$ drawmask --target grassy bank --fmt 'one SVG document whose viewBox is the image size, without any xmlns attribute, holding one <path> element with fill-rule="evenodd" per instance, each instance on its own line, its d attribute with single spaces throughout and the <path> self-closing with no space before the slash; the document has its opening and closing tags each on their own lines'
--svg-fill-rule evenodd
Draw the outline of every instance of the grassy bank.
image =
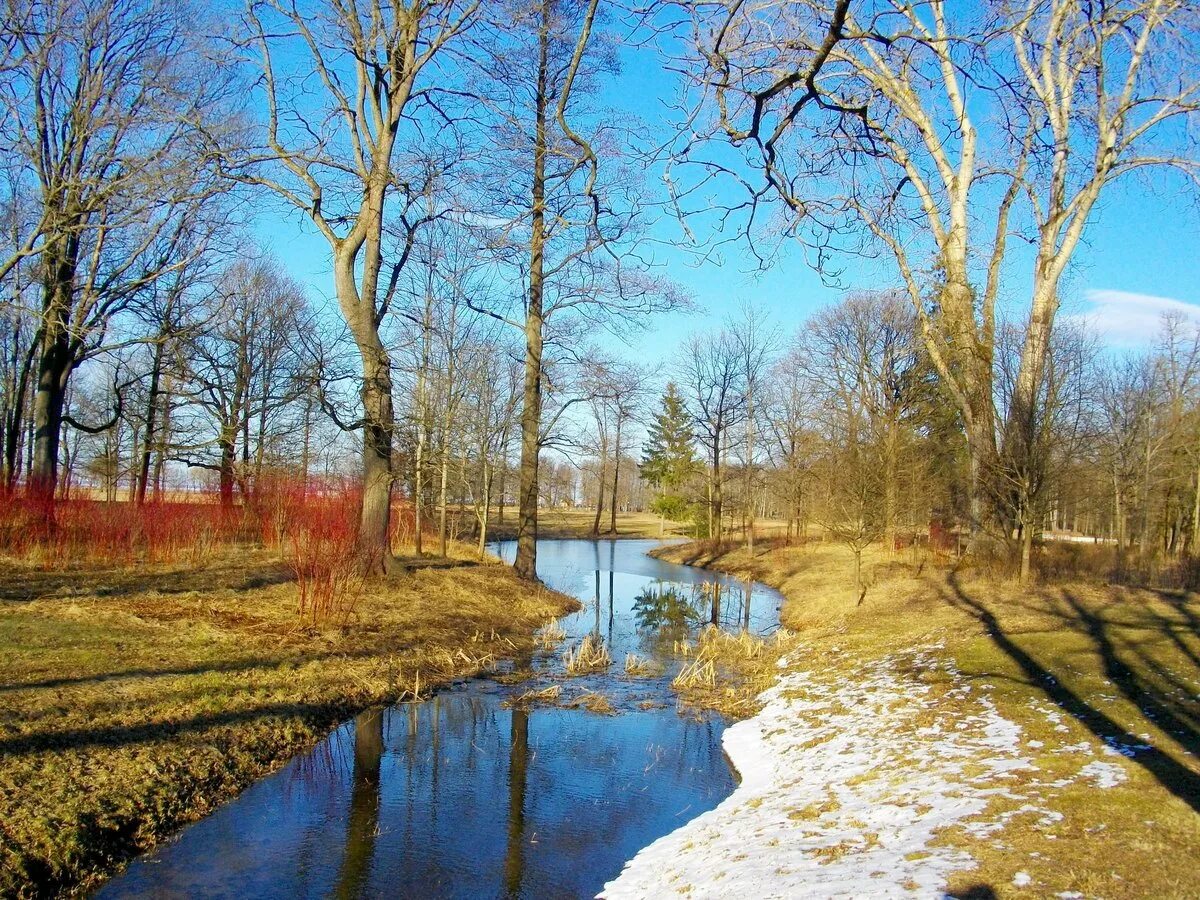
<svg viewBox="0 0 1200 900">
<path fill-rule="evenodd" d="M 928 712 L 910 726 L 936 734 L 962 726 L 969 705 L 989 704 L 1021 728 L 1021 749 L 1031 766 L 994 778 L 998 789 L 985 816 L 1005 826 L 984 836 L 956 826 L 941 834 L 938 841 L 967 850 L 979 865 L 954 877 L 949 887 L 957 896 L 1048 896 L 1069 891 L 1081 896 L 1195 896 L 1200 888 L 1195 862 L 1200 852 L 1200 598 L 1193 594 L 1112 586 L 1097 578 L 1024 587 L 965 569 L 953 570 L 917 556 L 872 556 L 867 567 L 870 589 L 859 605 L 849 552 L 834 546 L 762 547 L 753 556 L 740 548 L 697 543 L 663 548 L 654 555 L 673 561 L 715 568 L 768 583 L 784 592 L 783 624 L 799 632 L 802 650 L 794 663 L 832 682 L 855 679 L 870 663 L 887 657 L 900 663 L 915 650 L 932 648 L 973 691 L 942 691 L 940 670 L 914 667 L 909 677 L 932 699 Z M 1088 771 L 1112 777 L 1081 777 Z"/>
<path fill-rule="evenodd" d="M 363 708 L 428 692 L 437 683 L 473 674 L 497 659 L 529 649 L 535 628 L 574 605 L 576 601 L 521 581 L 504 565 L 427 570 L 367 586 L 345 625 L 314 626 L 298 621 L 296 588 L 275 558 L 263 553 L 216 557 L 202 567 L 151 567 L 46 572 L 6 560 L 0 568 L 0 896 L 83 892 L 180 826 L 199 818 Z"/>
</svg>

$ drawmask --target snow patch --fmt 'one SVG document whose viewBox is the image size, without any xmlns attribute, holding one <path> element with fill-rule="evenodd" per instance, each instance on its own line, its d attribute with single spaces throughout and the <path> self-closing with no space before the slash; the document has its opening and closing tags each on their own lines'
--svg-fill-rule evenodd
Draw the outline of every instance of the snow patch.
<svg viewBox="0 0 1200 900">
<path fill-rule="evenodd" d="M 1091 779 L 1098 788 L 1110 788 L 1115 787 L 1127 780 L 1127 773 L 1121 768 L 1113 764 L 1096 761 L 1085 765 L 1079 772 L 1080 776 Z"/>
<path fill-rule="evenodd" d="M 943 713 L 928 686 L 900 673 L 896 659 L 885 659 L 833 684 L 805 671 L 788 671 L 760 698 L 765 704 L 759 715 L 729 727 L 724 734 L 724 749 L 741 775 L 741 784 L 723 803 L 639 852 L 600 896 L 616 899 L 680 894 L 695 897 L 843 897 L 890 896 L 911 892 L 939 897 L 949 874 L 975 864 L 965 851 L 931 844 L 936 832 L 961 822 L 977 834 L 1003 825 L 977 818 L 1016 770 L 1035 768 L 1021 754 L 1021 728 L 1003 717 L 981 692 L 972 692 L 968 714 L 961 714 L 962 691 L 954 711 L 957 727 L 924 724 Z M 958 675 L 934 657 L 922 654 L 906 660 L 910 668 L 940 669 L 956 680 Z"/>
</svg>

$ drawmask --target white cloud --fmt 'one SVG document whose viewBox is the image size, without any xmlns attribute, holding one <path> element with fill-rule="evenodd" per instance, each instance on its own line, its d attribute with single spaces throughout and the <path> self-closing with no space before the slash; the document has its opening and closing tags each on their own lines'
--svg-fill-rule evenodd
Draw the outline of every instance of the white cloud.
<svg viewBox="0 0 1200 900">
<path fill-rule="evenodd" d="M 1089 290 L 1084 293 L 1088 308 L 1070 318 L 1084 320 L 1112 344 L 1124 346 L 1146 345 L 1153 342 L 1160 333 L 1163 315 L 1168 313 L 1181 314 L 1200 325 L 1200 305 L 1171 298 L 1113 290 Z"/>
</svg>

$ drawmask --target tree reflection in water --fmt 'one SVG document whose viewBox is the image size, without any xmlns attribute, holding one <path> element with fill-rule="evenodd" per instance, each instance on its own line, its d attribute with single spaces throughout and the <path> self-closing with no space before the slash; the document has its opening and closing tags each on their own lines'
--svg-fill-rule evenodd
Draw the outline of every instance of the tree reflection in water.
<svg viewBox="0 0 1200 900">
<path fill-rule="evenodd" d="M 529 711 L 521 706 L 512 710 L 510 726 L 509 770 L 509 811 L 507 845 L 504 872 L 506 896 L 515 898 L 521 896 L 521 885 L 524 868 L 525 796 L 527 781 L 528 751 L 528 733 Z"/>
<path fill-rule="evenodd" d="M 384 748 L 383 721 L 383 709 L 375 709 L 360 714 L 355 720 L 353 781 L 347 822 L 346 849 L 335 892 L 337 898 L 351 898 L 360 896 L 365 888 L 370 871 L 379 824 L 381 762 Z"/>
<path fill-rule="evenodd" d="M 676 585 L 649 585 L 634 597 L 633 609 L 637 626 L 640 630 L 673 632 L 682 631 L 701 623 L 703 617 L 697 608 L 697 603 L 703 601 L 705 592 L 694 590 L 686 593 Z"/>
</svg>

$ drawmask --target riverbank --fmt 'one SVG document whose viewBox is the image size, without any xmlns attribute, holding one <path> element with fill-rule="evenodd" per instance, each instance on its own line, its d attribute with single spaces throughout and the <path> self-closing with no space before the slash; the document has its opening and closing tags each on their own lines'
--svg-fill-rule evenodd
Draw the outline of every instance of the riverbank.
<svg viewBox="0 0 1200 900">
<path fill-rule="evenodd" d="M 473 675 L 504 657 L 531 650 L 535 629 L 579 604 L 571 598 L 518 579 L 509 567 L 496 564 L 423 570 L 366 586 L 346 624 L 309 625 L 296 618 L 297 590 L 276 558 L 263 552 L 214 557 L 203 566 L 42 571 L 6 560 L 0 573 L 0 896 L 27 896 L 86 891 L 181 826 L 202 817 L 246 786 L 322 738 L 331 728 L 362 709 L 426 693 L 437 684 Z"/>
<path fill-rule="evenodd" d="M 662 548 L 653 555 L 672 561 L 710 567 L 773 585 L 785 595 L 782 623 L 799 633 L 799 647 L 782 660 L 778 684 L 763 697 L 763 711 L 726 731 L 725 748 L 744 778 L 736 793 L 717 808 L 641 852 L 606 892 L 614 898 L 673 891 L 686 896 L 890 895 L 1017 896 L 1195 896 L 1200 885 L 1193 861 L 1200 855 L 1200 627 L 1200 603 L 1195 595 L 1114 587 L 1098 580 L 1023 587 L 908 555 L 867 560 L 869 588 L 860 605 L 848 551 L 830 545 L 761 546 L 757 553 L 696 543 Z"/>
</svg>

